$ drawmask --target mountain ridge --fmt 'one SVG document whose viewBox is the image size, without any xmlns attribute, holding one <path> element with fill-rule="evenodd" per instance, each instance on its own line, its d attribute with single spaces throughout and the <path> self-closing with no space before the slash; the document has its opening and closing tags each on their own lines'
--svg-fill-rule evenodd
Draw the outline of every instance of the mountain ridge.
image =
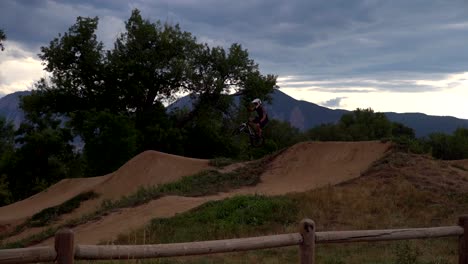
<svg viewBox="0 0 468 264">
<path fill-rule="evenodd" d="M 322 124 L 335 123 L 339 121 L 342 115 L 352 111 L 340 109 L 332 109 L 309 102 L 296 99 L 279 90 L 275 90 L 272 94 L 272 104 L 266 103 L 265 105 L 271 118 L 289 122 L 293 126 L 303 131 Z M 383 112 L 390 121 L 401 123 L 406 126 L 413 128 L 417 137 L 423 137 L 433 133 L 441 133 L 452 134 L 458 127 L 468 128 L 468 119 L 462 119 L 451 116 L 435 116 L 422 113 L 407 113 Z M 24 114 L 19 107 L 19 100 L 20 96 L 29 95 L 32 91 L 23 91 L 10 94 L 0 98 L 0 115 L 4 116 L 7 120 L 12 120 L 16 129 L 24 118 Z M 168 111 L 178 108 L 191 107 L 193 99 L 189 95 L 179 98 L 179 99 L 167 107 Z"/>
</svg>

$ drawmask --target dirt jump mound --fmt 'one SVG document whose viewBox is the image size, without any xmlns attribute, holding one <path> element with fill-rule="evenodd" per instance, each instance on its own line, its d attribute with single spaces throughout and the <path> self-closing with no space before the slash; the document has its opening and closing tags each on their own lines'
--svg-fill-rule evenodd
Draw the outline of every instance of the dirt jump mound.
<svg viewBox="0 0 468 264">
<path fill-rule="evenodd" d="M 94 200 L 86 203 L 95 205 L 103 199 L 117 199 L 124 195 L 128 195 L 136 191 L 141 187 L 158 185 L 177 180 L 185 176 L 194 174 L 209 167 L 209 160 L 187 158 L 154 151 L 145 151 L 129 161 L 116 171 L 110 174 L 104 176 L 89 178 L 85 178 L 65 179 L 37 194 L 26 199 L 0 208 L 0 226 L 30 217 L 35 214 L 46 208 L 56 206 L 74 197 L 83 192 L 92 191 L 100 195 L 98 201 Z"/>
<path fill-rule="evenodd" d="M 127 195 L 137 191 L 140 187 L 147 186 L 154 186 L 176 181 L 185 176 L 192 175 L 201 171 L 209 167 L 209 160 L 189 158 L 155 151 L 145 151 L 129 161 L 115 172 L 105 181 L 94 188 L 95 192 L 101 194 L 103 198 L 110 199 L 119 198 L 123 195 Z"/>
<path fill-rule="evenodd" d="M 305 142 L 294 145 L 273 160 L 261 177 L 261 183 L 256 186 L 242 190 L 243 193 L 256 193 L 270 195 L 276 195 L 294 192 L 301 192 L 327 185 L 333 185 L 359 177 L 373 162 L 381 158 L 391 147 L 391 143 L 382 143 L 378 141 L 367 141 L 365 142 Z"/>
</svg>

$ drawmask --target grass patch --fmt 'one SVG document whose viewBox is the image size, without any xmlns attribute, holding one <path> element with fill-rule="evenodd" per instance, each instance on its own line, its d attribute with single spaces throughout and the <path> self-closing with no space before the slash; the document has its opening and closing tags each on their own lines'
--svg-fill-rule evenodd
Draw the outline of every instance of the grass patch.
<svg viewBox="0 0 468 264">
<path fill-rule="evenodd" d="M 40 227 L 45 226 L 57 220 L 61 215 L 69 213 L 80 206 L 81 202 L 96 198 L 99 195 L 92 191 L 88 191 L 90 192 L 85 192 L 78 195 L 72 198 L 57 206 L 51 207 L 44 209 L 38 213 L 34 214 L 31 218 L 26 221 L 26 227 Z"/>
<path fill-rule="evenodd" d="M 13 242 L 0 245 L 0 248 L 3 249 L 20 248 L 24 248 L 35 244 L 45 240 L 46 239 L 55 235 L 55 233 L 61 228 L 59 227 L 51 227 L 39 233 L 30 236 L 21 240 Z"/>
<path fill-rule="evenodd" d="M 72 212 L 72 211 L 80 206 L 81 202 L 96 198 L 99 196 L 94 191 L 88 191 L 80 194 L 62 203 L 62 204 L 44 209 L 34 215 L 23 223 L 17 226 L 12 232 L 5 234 L 0 237 L 0 241 L 7 237 L 13 236 L 19 234 L 27 228 L 32 227 L 43 227 L 52 223 L 56 221 L 61 215 Z M 25 240 L 29 241 L 30 239 L 31 243 L 37 240 L 37 237 L 32 236 L 32 237 Z M 8 248 L 17 247 L 12 242 L 8 247 Z M 50 232 L 45 232 L 43 233 L 47 234 Z M 24 244 L 22 241 L 20 244 Z"/>
<path fill-rule="evenodd" d="M 233 189 L 239 188 L 243 186 L 252 186 L 259 183 L 261 174 L 265 171 L 267 165 L 277 156 L 283 152 L 281 151 L 256 161 L 247 164 L 230 172 L 224 173 L 214 170 L 204 171 L 195 175 L 182 178 L 180 181 L 166 184 L 158 187 L 158 190 L 165 195 L 173 195 L 188 196 L 192 197 L 209 195 L 227 191 Z"/>
<path fill-rule="evenodd" d="M 121 208 L 136 206 L 167 195 L 175 195 L 191 197 L 195 197 L 215 194 L 246 186 L 251 186 L 259 183 L 261 174 L 264 172 L 269 162 L 283 152 L 281 151 L 261 159 L 247 164 L 230 172 L 223 173 L 217 170 L 211 170 L 203 171 L 194 175 L 184 177 L 178 181 L 157 186 L 145 187 L 140 188 L 137 192 L 128 196 L 124 196 L 120 199 L 116 201 L 103 201 L 102 210 L 107 210 Z"/>
<path fill-rule="evenodd" d="M 230 158 L 218 157 L 220 158 L 215 158 L 210 160 L 208 164 L 217 168 L 220 168 L 239 162 L 235 160 Z"/>
<path fill-rule="evenodd" d="M 272 231 L 272 227 L 282 228 L 295 222 L 298 210 L 297 205 L 293 200 L 286 197 L 242 196 L 238 196 L 220 201 L 209 202 L 195 209 L 175 216 L 171 218 L 159 218 L 152 220 L 149 226 L 126 235 L 119 236 L 116 242 L 120 244 L 135 243 L 139 244 L 170 243 L 204 240 L 221 239 L 238 237 L 255 234 L 264 234 Z"/>
<path fill-rule="evenodd" d="M 203 171 L 195 175 L 183 178 L 179 181 L 163 185 L 158 188 L 160 192 L 166 195 L 175 195 L 195 197 L 200 196 L 204 196 L 226 191 L 244 186 L 249 186 L 256 185 L 260 180 L 260 175 L 257 173 L 250 173 L 244 169 L 240 169 L 229 173 L 224 173 L 214 170 Z"/>
</svg>

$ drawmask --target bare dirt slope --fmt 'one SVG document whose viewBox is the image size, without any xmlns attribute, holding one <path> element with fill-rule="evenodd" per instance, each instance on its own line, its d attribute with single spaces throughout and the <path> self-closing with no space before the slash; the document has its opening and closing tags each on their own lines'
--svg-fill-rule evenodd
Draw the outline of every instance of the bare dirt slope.
<svg viewBox="0 0 468 264">
<path fill-rule="evenodd" d="M 152 186 L 176 181 L 185 176 L 197 173 L 209 167 L 209 160 L 196 159 L 183 157 L 154 151 L 145 151 L 132 159 L 114 173 L 104 182 L 94 188 L 95 192 L 101 194 L 104 199 L 113 199 L 130 194 L 138 190 L 142 186 Z"/>
<path fill-rule="evenodd" d="M 390 149 L 390 144 L 373 141 L 368 142 L 304 142 L 291 147 L 273 160 L 261 176 L 261 181 L 258 185 L 239 189 L 213 196 L 196 198 L 172 196 L 162 198 L 134 208 L 128 208 L 115 212 L 96 221 L 75 227 L 77 243 L 96 243 L 110 241 L 116 238 L 119 233 L 124 233 L 147 224 L 151 218 L 160 217 L 169 217 L 177 213 L 183 212 L 200 205 L 208 201 L 221 199 L 239 194 L 257 194 L 274 195 L 305 191 L 327 185 L 333 185 L 359 177 L 375 161 L 381 158 Z M 135 157 L 114 173 L 106 176 L 99 183 L 94 185 L 92 189 L 106 198 L 117 198 L 123 195 L 127 195 L 137 190 L 139 186 L 152 185 L 175 181 L 184 176 L 193 174 L 209 167 L 207 160 L 201 160 L 185 158 L 153 151 L 147 151 Z M 28 205 L 40 208 L 47 207 L 37 201 Z M 92 208 L 89 204 L 84 203 L 86 208 Z M 4 218 L 0 212 L 0 220 Z M 53 242 L 45 241 L 46 245 Z M 79 207 L 78 212 L 83 212 Z M 23 213 L 20 217 L 27 215 Z"/>
<path fill-rule="evenodd" d="M 90 191 L 94 191 L 100 195 L 99 199 L 91 200 L 83 205 L 87 211 L 91 210 L 104 199 L 116 199 L 124 195 L 131 194 L 143 186 L 151 186 L 165 183 L 175 181 L 185 176 L 194 174 L 209 167 L 208 160 L 186 158 L 154 151 L 145 151 L 132 159 L 125 164 L 115 172 L 104 176 L 88 178 L 65 179 L 50 187 L 44 191 L 19 202 L 0 208 L 0 225 L 5 225 L 25 219 L 46 208 L 58 205 L 70 199 L 83 192 Z M 82 209 L 80 213 L 85 213 Z"/>
<path fill-rule="evenodd" d="M 390 147 L 390 143 L 382 143 L 375 141 L 370 141 L 366 142 L 305 142 L 297 144 L 291 147 L 275 159 L 261 177 L 261 183 L 255 186 L 239 190 L 240 193 L 256 193 L 270 195 L 275 195 L 296 192 L 301 192 L 327 185 L 334 185 L 360 176 L 373 162 L 382 157 Z"/>
<path fill-rule="evenodd" d="M 60 204 L 67 200 L 68 200 L 83 192 L 90 191 L 94 187 L 107 179 L 110 175 L 105 176 L 89 178 L 83 178 L 65 179 L 50 187 L 44 191 L 39 193 L 24 200 L 0 208 L 0 225 L 9 223 L 13 221 L 23 219 L 29 217 L 46 208 L 55 206 Z"/>
</svg>

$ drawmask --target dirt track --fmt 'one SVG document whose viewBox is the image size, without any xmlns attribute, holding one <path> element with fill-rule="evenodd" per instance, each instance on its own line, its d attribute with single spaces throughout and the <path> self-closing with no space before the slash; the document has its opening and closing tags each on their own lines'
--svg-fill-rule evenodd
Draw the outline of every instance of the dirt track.
<svg viewBox="0 0 468 264">
<path fill-rule="evenodd" d="M 337 184 L 358 177 L 376 160 L 382 157 L 389 148 L 391 144 L 373 141 L 369 142 L 306 142 L 298 144 L 290 148 L 273 160 L 261 178 L 261 183 L 252 187 L 248 187 L 213 196 L 197 198 L 171 196 L 162 198 L 137 207 L 124 209 L 106 216 L 96 221 L 87 223 L 74 228 L 78 243 L 94 244 L 114 240 L 119 233 L 124 233 L 147 224 L 150 219 L 157 217 L 169 217 L 177 213 L 183 212 L 200 205 L 207 201 L 221 199 L 240 194 L 258 194 L 273 195 L 305 191 L 327 185 Z M 4 207 L 0 209 L 0 223 L 24 218 L 50 206 L 59 204 L 85 190 L 92 190 L 101 194 L 102 198 L 113 199 L 135 192 L 140 186 L 148 186 L 175 181 L 186 175 L 191 175 L 209 167 L 207 160 L 192 159 L 151 151 L 147 151 L 135 157 L 115 172 L 105 176 L 88 179 L 74 179 L 74 183 L 65 190 L 65 183 L 61 182 L 44 192 L 23 201 Z M 72 214 L 65 216 L 65 219 L 76 217 L 83 213 L 93 210 L 98 201 L 94 200 L 86 203 Z M 18 213 L 11 213 L 6 217 L 6 212 L 12 212 L 11 208 L 18 208 Z M 41 244 L 52 244 L 51 239 Z M 72 188 L 76 185 L 77 189 Z"/>
</svg>

